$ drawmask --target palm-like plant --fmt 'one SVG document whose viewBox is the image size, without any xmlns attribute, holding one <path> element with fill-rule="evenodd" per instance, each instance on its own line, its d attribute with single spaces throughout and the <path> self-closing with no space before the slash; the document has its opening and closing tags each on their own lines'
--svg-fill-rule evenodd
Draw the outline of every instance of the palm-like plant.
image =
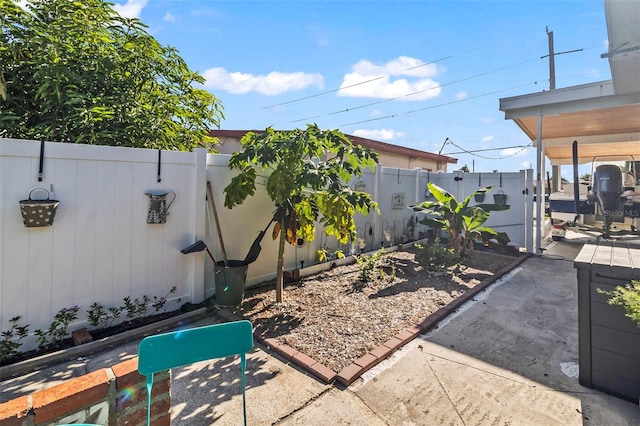
<svg viewBox="0 0 640 426">
<path fill-rule="evenodd" d="M 493 187 L 480 188 L 459 202 L 451 193 L 430 182 L 426 184 L 435 200 L 423 202 L 412 207 L 414 211 L 428 215 L 418 222 L 438 231 L 443 230 L 449 234 L 451 246 L 461 255 L 465 255 L 467 249 L 472 249 L 474 240 L 486 242 L 493 239 L 502 244 L 506 245 L 510 240 L 506 233 L 497 231 L 483 224 L 489 219 L 491 211 L 500 211 L 509 209 L 509 205 L 485 204 L 469 205 L 472 197 L 476 194 L 489 192 Z"/>
</svg>

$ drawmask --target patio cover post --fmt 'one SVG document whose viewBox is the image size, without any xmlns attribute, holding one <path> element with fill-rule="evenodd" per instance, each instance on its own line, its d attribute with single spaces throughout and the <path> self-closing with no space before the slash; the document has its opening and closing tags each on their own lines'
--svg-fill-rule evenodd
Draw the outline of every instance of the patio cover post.
<svg viewBox="0 0 640 426">
<path fill-rule="evenodd" d="M 545 220 L 544 215 L 544 207 L 545 202 L 542 190 L 543 184 L 542 177 L 544 173 L 544 161 L 542 141 L 542 113 L 539 109 L 537 116 L 536 154 L 537 158 L 536 194 L 536 227 L 535 231 L 536 241 L 536 253 L 541 256 L 542 252 L 542 224 Z"/>
</svg>

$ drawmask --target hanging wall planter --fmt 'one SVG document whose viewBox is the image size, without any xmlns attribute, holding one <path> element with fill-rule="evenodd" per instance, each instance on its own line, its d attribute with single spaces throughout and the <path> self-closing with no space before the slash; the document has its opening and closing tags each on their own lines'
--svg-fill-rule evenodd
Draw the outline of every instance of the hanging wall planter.
<svg viewBox="0 0 640 426">
<path fill-rule="evenodd" d="M 59 200 L 51 200 L 49 191 L 44 188 L 35 188 L 30 191 L 28 199 L 19 201 L 22 216 L 25 227 L 42 227 L 51 226 L 53 223 L 56 211 L 59 204 Z M 33 192 L 38 190 L 44 191 L 47 195 L 47 199 L 32 199 Z"/>
<path fill-rule="evenodd" d="M 485 191 L 481 190 L 479 190 L 474 193 L 474 200 L 479 203 L 483 202 L 485 198 Z M 481 177 L 481 173 L 479 173 L 478 176 L 478 184 L 479 188 L 482 188 Z"/>
<path fill-rule="evenodd" d="M 495 204 L 500 205 L 506 205 L 507 195 L 501 190 L 499 190 L 498 193 L 497 193 L 493 195 Z"/>
<path fill-rule="evenodd" d="M 504 190 L 500 190 L 495 194 L 493 196 L 495 205 L 506 205 L 507 197 L 506 193 L 505 195 L 503 191 Z M 502 187 L 502 173 L 500 173 L 499 178 L 499 187 Z"/>
<path fill-rule="evenodd" d="M 169 209 L 176 197 L 175 192 L 171 191 L 165 192 L 148 192 L 144 193 L 149 197 L 149 202 L 147 216 L 147 224 L 162 224 L 166 223 L 167 217 L 169 214 Z"/>
</svg>

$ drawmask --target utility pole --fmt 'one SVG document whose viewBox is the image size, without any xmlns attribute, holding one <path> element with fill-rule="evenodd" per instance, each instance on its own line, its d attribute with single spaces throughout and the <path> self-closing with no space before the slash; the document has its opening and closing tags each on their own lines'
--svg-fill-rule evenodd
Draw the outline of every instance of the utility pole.
<svg viewBox="0 0 640 426">
<path fill-rule="evenodd" d="M 444 141 L 442 146 L 438 152 L 438 155 L 441 155 L 442 152 L 449 139 L 447 136 L 446 139 Z M 436 164 L 437 171 L 439 171 L 441 168 L 442 163 L 441 161 L 437 161 Z"/>
<path fill-rule="evenodd" d="M 541 60 L 549 56 L 549 77 L 550 85 L 549 89 L 553 91 L 556 87 L 555 70 L 555 56 L 558 55 L 582 51 L 584 49 L 579 49 L 568 51 L 560 52 L 556 53 L 554 50 L 554 46 L 553 31 L 549 31 L 547 26 L 546 28 L 546 32 L 548 36 L 548 44 L 549 54 L 547 55 L 541 56 Z"/>
<path fill-rule="evenodd" d="M 549 75 L 550 77 L 549 82 L 550 86 L 550 90 L 555 90 L 555 54 L 554 50 L 553 31 L 549 31 L 547 26 L 546 28 L 546 32 L 548 36 L 549 62 Z"/>
<path fill-rule="evenodd" d="M 555 53 L 554 46 L 553 31 L 549 31 L 548 26 L 546 28 L 546 32 L 548 36 L 548 44 L 549 54 L 541 57 L 541 59 L 549 56 L 549 89 L 554 91 L 556 87 L 555 70 L 555 56 L 557 55 L 581 51 L 584 49 L 580 49 L 574 50 Z M 560 186 L 559 184 L 560 174 L 560 166 L 552 166 L 552 173 L 553 177 L 552 182 L 552 192 L 558 191 Z M 538 182 L 541 182 L 540 178 Z"/>
</svg>

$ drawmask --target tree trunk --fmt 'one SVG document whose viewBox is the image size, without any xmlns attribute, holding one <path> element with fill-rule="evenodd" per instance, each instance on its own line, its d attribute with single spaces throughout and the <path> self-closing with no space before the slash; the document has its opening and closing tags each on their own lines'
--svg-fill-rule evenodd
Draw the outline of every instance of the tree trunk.
<svg viewBox="0 0 640 426">
<path fill-rule="evenodd" d="M 284 219 L 282 219 L 280 223 L 281 223 L 281 227 L 279 243 L 278 254 L 277 270 L 276 285 L 276 302 L 281 303 L 283 300 L 282 294 L 283 292 L 284 270 L 284 257 L 286 237 L 286 231 Z"/>
</svg>

